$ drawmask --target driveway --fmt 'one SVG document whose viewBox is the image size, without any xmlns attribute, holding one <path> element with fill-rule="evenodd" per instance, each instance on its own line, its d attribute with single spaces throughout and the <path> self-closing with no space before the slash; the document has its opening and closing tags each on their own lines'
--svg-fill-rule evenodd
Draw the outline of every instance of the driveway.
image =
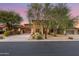
<svg viewBox="0 0 79 59">
<path fill-rule="evenodd" d="M 14 41 L 25 41 L 30 39 L 30 34 L 23 34 L 19 35 L 14 35 L 7 37 L 3 38 L 5 39 L 0 39 L 0 43 L 1 42 L 7 41 L 5 42 Z"/>
</svg>

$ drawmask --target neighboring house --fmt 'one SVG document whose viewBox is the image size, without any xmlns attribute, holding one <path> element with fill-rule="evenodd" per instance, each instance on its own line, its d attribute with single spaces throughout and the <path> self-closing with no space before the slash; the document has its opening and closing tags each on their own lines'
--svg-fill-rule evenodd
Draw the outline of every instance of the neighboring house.
<svg viewBox="0 0 79 59">
<path fill-rule="evenodd" d="M 4 23 L 0 23 L 0 34 L 2 34 L 6 29 L 5 30 L 6 26 Z"/>
<path fill-rule="evenodd" d="M 20 26 L 21 32 L 22 33 L 31 33 L 31 28 L 30 24 L 25 24 Z"/>
<path fill-rule="evenodd" d="M 31 29 L 29 24 L 22 24 L 24 25 L 19 24 L 15 24 L 14 26 L 13 24 L 13 29 L 11 30 L 16 32 L 14 33 L 22 34 L 27 33 L 31 33 Z"/>
<path fill-rule="evenodd" d="M 68 29 L 68 32 L 66 33 L 73 34 L 79 34 L 79 16 L 73 19 L 74 24 L 73 22 L 73 28 L 72 29 Z"/>
<path fill-rule="evenodd" d="M 26 24 L 22 25 L 18 24 L 14 24 L 12 25 L 13 27 L 12 31 L 16 31 L 14 33 L 20 32 L 21 33 L 31 33 L 31 29 L 30 24 Z M 6 32 L 6 27 L 7 29 L 6 24 L 2 23 L 0 23 L 0 24 L 0 31 L 1 35 L 5 30 Z"/>
</svg>

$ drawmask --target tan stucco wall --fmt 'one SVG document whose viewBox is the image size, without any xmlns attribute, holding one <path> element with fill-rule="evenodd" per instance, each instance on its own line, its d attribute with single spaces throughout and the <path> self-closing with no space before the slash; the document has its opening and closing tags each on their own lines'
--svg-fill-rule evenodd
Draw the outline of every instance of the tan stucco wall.
<svg viewBox="0 0 79 59">
<path fill-rule="evenodd" d="M 43 35 L 43 28 L 41 24 L 39 25 L 35 22 L 32 23 L 31 34 L 36 32 L 36 31 L 38 28 Z"/>
<path fill-rule="evenodd" d="M 79 28 L 79 20 L 74 20 L 74 26 L 75 28 Z"/>
</svg>

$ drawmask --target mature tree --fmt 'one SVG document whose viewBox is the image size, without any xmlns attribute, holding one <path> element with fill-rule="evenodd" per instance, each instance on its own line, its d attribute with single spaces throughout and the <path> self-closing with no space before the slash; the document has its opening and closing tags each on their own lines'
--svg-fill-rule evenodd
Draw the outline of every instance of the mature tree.
<svg viewBox="0 0 79 59">
<path fill-rule="evenodd" d="M 56 33 L 59 31 L 56 29 L 61 29 L 59 30 L 63 32 L 64 31 L 67 31 L 65 30 L 72 27 L 73 27 L 73 23 L 71 19 L 70 18 L 69 11 L 70 11 L 68 7 L 67 8 L 66 4 L 63 4 L 59 3 L 60 4 L 55 4 L 55 6 L 51 12 L 52 19 L 50 21 L 50 28 L 53 28 L 55 34 Z M 62 31 L 62 30 L 63 30 L 63 31 Z"/>
<path fill-rule="evenodd" d="M 71 19 L 70 18 L 69 11 L 70 11 L 66 4 L 60 4 L 62 3 L 57 4 L 53 4 L 45 3 L 46 4 L 42 3 L 44 4 L 40 4 L 36 3 L 38 4 L 31 4 L 31 8 L 30 6 L 28 13 L 28 17 L 30 21 L 33 20 L 45 20 L 41 22 L 43 23 L 40 24 L 44 24 L 42 26 L 44 27 L 45 31 L 45 38 L 47 38 L 47 28 L 52 29 L 53 29 L 54 33 L 56 34 L 59 30 L 57 29 L 60 29 L 60 33 L 61 32 L 67 31 L 65 30 L 68 29 L 72 27 L 73 25 L 73 23 Z M 37 22 L 38 25 L 40 22 Z"/>
<path fill-rule="evenodd" d="M 8 29 L 11 29 L 12 25 L 19 24 L 20 23 L 22 19 L 19 14 L 16 13 L 11 11 L 2 11 L 1 9 L 0 14 L 0 22 L 5 23 L 7 25 Z"/>
<path fill-rule="evenodd" d="M 44 4 L 40 4 L 36 3 L 35 4 L 31 4 L 31 6 L 28 12 L 28 15 L 29 21 L 34 20 L 45 20 L 41 22 L 38 21 L 37 24 L 42 24 L 43 28 L 44 26 L 45 32 L 45 38 L 47 38 L 47 33 L 48 21 L 47 20 L 49 19 L 50 11 L 51 8 L 49 3 Z"/>
<path fill-rule="evenodd" d="M 31 4 L 30 7 L 28 11 L 28 16 L 29 20 L 40 20 L 41 18 L 41 4 L 35 3 L 33 4 Z"/>
<path fill-rule="evenodd" d="M 47 39 L 47 37 L 48 31 L 46 30 L 48 30 L 50 17 L 50 15 L 51 17 L 50 12 L 52 8 L 51 4 L 52 5 L 53 4 L 48 3 L 44 3 L 46 4 L 43 4 L 43 13 L 42 11 L 43 15 L 43 21 L 44 19 L 43 23 L 44 33 L 45 31 L 44 35 L 45 33 L 45 39 Z"/>
</svg>

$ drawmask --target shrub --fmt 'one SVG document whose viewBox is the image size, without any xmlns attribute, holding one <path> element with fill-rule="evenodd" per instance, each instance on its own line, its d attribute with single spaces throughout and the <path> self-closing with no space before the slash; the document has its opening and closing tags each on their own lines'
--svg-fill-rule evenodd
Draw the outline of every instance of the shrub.
<svg viewBox="0 0 79 59">
<path fill-rule="evenodd" d="M 5 31 L 4 34 L 4 36 L 9 36 L 10 35 L 10 31 Z"/>
<path fill-rule="evenodd" d="M 57 34 L 53 33 L 51 33 L 49 34 L 55 37 L 57 37 Z"/>
<path fill-rule="evenodd" d="M 73 37 L 69 37 L 67 38 L 73 40 Z"/>
<path fill-rule="evenodd" d="M 37 39 L 38 40 L 43 39 L 42 33 L 41 35 L 39 32 L 37 32 L 32 34 L 32 39 Z"/>
</svg>

